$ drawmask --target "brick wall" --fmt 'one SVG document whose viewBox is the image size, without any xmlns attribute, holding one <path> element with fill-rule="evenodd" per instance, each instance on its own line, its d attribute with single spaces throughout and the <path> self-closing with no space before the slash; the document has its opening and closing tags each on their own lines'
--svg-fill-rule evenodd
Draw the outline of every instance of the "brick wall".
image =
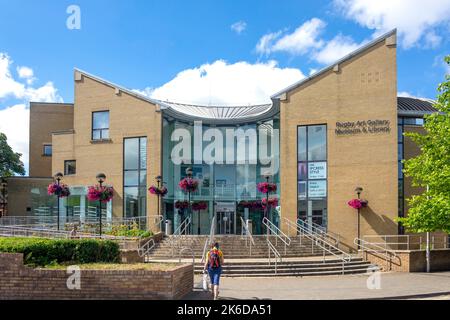
<svg viewBox="0 0 450 320">
<path fill-rule="evenodd" d="M 67 288 L 67 280 L 70 275 L 64 270 L 36 269 L 23 266 L 23 254 L 0 253 L 0 299 L 132 299 L 179 299 L 193 290 L 193 265 L 182 265 L 166 271 L 132 270 L 81 270 L 81 290 L 71 290 Z"/>
<path fill-rule="evenodd" d="M 393 257 L 388 263 L 382 256 L 375 253 L 364 253 L 364 258 L 372 263 L 376 264 L 381 267 L 385 271 L 414 272 L 426 272 L 426 252 L 423 250 L 403 250 L 401 251 L 395 251 L 396 257 Z M 431 271 L 450 271 L 450 249 L 436 249 L 430 251 L 430 267 Z"/>
</svg>

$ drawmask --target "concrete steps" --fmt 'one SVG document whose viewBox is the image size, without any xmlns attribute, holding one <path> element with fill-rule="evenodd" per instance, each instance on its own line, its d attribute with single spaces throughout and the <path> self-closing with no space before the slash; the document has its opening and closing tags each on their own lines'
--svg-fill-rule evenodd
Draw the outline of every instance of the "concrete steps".
<svg viewBox="0 0 450 320">
<path fill-rule="evenodd" d="M 225 259 L 222 276 L 227 277 L 262 277 L 285 276 L 316 276 L 367 273 L 371 264 L 354 255 L 349 262 L 343 262 L 338 251 L 334 251 L 335 255 L 325 251 L 307 238 L 292 237 L 291 242 L 286 251 L 284 243 L 278 239 L 276 244 L 275 236 L 270 237 L 271 242 L 282 256 L 282 262 L 277 262 L 276 270 L 273 257 L 270 266 L 267 258 L 269 251 L 265 235 L 253 237 L 256 245 L 252 245 L 252 252 L 250 256 L 248 244 L 240 235 L 236 236 L 216 236 L 215 240 L 219 242 L 220 248 L 224 253 Z M 203 266 L 200 262 L 207 236 L 184 236 L 180 242 L 180 246 L 175 248 L 172 256 L 172 237 L 166 237 L 154 247 L 150 254 L 146 258 L 147 262 L 178 262 L 180 257 L 185 263 L 192 263 L 192 253 L 194 253 L 196 263 L 194 269 L 195 274 L 202 274 Z M 188 248 L 179 255 L 181 248 Z"/>
</svg>

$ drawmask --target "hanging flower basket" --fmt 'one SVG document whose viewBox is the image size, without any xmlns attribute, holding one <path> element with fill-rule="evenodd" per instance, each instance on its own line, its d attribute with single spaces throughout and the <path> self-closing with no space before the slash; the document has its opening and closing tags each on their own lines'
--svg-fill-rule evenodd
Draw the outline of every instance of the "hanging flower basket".
<svg viewBox="0 0 450 320">
<path fill-rule="evenodd" d="M 178 209 L 183 209 L 181 210 L 188 208 L 189 204 L 188 201 L 181 201 L 177 200 L 175 203 L 175 208 Z"/>
<path fill-rule="evenodd" d="M 264 182 L 262 182 L 257 184 L 257 190 L 261 193 L 267 194 L 268 193 L 276 192 L 277 190 L 277 185 L 274 183 Z"/>
<path fill-rule="evenodd" d="M 266 209 L 267 203 L 268 202 L 268 206 L 270 207 L 274 207 L 278 206 L 278 198 L 274 197 L 275 198 L 269 198 L 267 202 L 267 200 L 266 198 L 262 199 L 261 204 L 262 202 L 262 207 Z"/>
<path fill-rule="evenodd" d="M 154 195 L 158 195 L 162 197 L 163 197 L 168 193 L 168 189 L 164 186 L 160 188 L 157 187 L 153 185 L 147 190 L 152 194 Z"/>
<path fill-rule="evenodd" d="M 368 205 L 368 201 L 364 199 L 353 199 L 348 202 L 348 204 L 349 206 L 355 209 L 358 209 L 369 206 Z"/>
<path fill-rule="evenodd" d="M 205 210 L 208 208 L 208 203 L 205 201 L 197 201 L 192 203 L 192 210 L 196 211 Z"/>
<path fill-rule="evenodd" d="M 197 191 L 198 187 L 198 182 L 196 179 L 190 178 L 184 178 L 179 182 L 179 186 L 185 193 L 189 192 L 193 192 Z"/>
<path fill-rule="evenodd" d="M 262 208 L 262 205 L 261 201 L 256 200 L 252 201 L 246 201 L 244 200 L 239 202 L 238 206 L 242 208 L 246 208 L 254 210 L 257 210 Z"/>
<path fill-rule="evenodd" d="M 99 185 L 94 185 L 96 186 L 89 186 L 88 189 L 87 197 L 89 201 L 100 201 L 104 203 L 106 203 L 110 201 L 113 197 L 113 188 L 110 186 L 104 186 L 100 187 Z"/>
<path fill-rule="evenodd" d="M 60 198 L 68 197 L 70 194 L 69 188 L 68 185 L 64 184 L 51 183 L 48 187 L 47 189 L 48 195 L 56 195 Z"/>
</svg>

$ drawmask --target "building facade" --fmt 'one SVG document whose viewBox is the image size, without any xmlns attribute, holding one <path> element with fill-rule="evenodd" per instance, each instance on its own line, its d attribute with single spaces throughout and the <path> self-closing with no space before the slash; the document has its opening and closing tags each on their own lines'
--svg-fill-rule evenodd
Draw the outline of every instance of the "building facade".
<svg viewBox="0 0 450 320">
<path fill-rule="evenodd" d="M 257 191 L 257 183 L 268 181 L 277 184 L 277 191 L 269 196 L 279 199 L 279 206 L 268 211 L 268 218 L 288 233 L 283 220 L 312 222 L 340 235 L 345 243 L 352 245 L 354 237 L 368 234 L 395 234 L 403 232 L 394 219 L 408 211 L 403 200 L 416 191 L 401 174 L 401 160 L 419 152 L 410 140 L 401 136 L 404 131 L 420 131 L 424 114 L 435 112 L 431 102 L 423 99 L 397 97 L 396 34 L 395 30 L 373 41 L 326 68 L 272 96 L 270 104 L 247 106 L 205 106 L 176 103 L 152 99 L 78 69 L 74 73 L 74 105 L 53 104 L 49 109 L 61 111 L 66 118 L 61 128 L 52 128 L 41 135 L 36 133 L 30 141 L 30 168 L 43 167 L 39 175 L 51 176 L 57 172 L 64 172 L 64 180 L 71 188 L 71 197 L 65 199 L 59 215 L 96 216 L 95 205 L 86 200 L 86 187 L 96 183 L 96 173 L 103 172 L 107 177 L 106 183 L 114 186 L 114 197 L 105 210 L 106 218 L 149 217 L 161 213 L 173 222 L 175 230 L 186 217 L 186 210 L 179 210 L 176 204 L 187 199 L 206 202 L 206 208 L 192 211 L 191 234 L 208 234 L 213 216 L 217 218 L 216 233 L 240 234 L 242 221 L 252 220 L 253 234 L 261 234 L 264 211 L 259 204 L 267 195 Z M 193 177 L 199 182 L 199 189 L 191 194 L 183 193 L 177 183 L 186 176 L 186 168 L 192 168 Z M 149 194 L 148 188 L 156 183 L 155 176 L 161 176 L 169 192 L 158 207 L 157 196 Z M 356 210 L 348 206 L 348 201 L 356 196 L 356 187 L 362 188 L 361 197 L 368 200 L 368 207 L 362 210 L 358 226 Z M 52 144 L 51 167 L 31 163 L 41 161 L 36 150 L 44 150 L 46 144 Z M 30 122 L 31 130 L 45 130 L 41 125 Z M 34 106 L 29 117 L 34 117 L 37 110 Z"/>
</svg>

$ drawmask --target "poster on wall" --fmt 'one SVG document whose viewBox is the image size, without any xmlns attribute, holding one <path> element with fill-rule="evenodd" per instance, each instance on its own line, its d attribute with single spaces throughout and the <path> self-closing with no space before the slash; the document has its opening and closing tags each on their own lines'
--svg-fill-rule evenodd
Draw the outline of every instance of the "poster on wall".
<svg viewBox="0 0 450 320">
<path fill-rule="evenodd" d="M 308 165 L 308 175 L 309 179 L 326 179 L 327 172 L 326 167 L 326 162 L 309 162 Z"/>
<path fill-rule="evenodd" d="M 315 180 L 312 180 L 308 181 L 308 197 L 311 198 L 321 198 L 326 197 L 327 193 L 327 185 L 326 180 L 321 180 L 313 181 Z"/>
</svg>

